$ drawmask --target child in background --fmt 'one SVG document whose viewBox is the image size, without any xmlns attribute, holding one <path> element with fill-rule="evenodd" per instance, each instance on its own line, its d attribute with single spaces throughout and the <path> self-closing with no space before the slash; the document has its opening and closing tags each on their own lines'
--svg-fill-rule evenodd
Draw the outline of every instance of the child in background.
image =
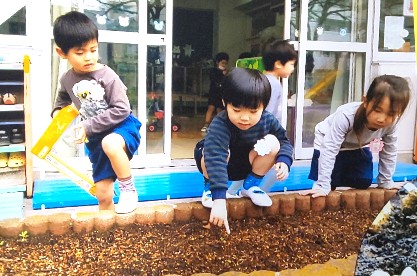
<svg viewBox="0 0 417 276">
<path fill-rule="evenodd" d="M 253 69 L 235 68 L 226 77 L 224 84 L 224 102 L 226 109 L 217 115 L 213 120 L 204 139 L 197 143 L 194 153 L 197 166 L 204 177 L 205 187 L 207 194 L 207 202 L 211 202 L 212 208 L 209 222 L 219 226 L 224 224 L 228 230 L 226 203 L 226 195 L 228 180 L 245 180 L 240 194 L 250 198 L 255 205 L 262 206 L 271 206 L 272 202 L 268 195 L 258 187 L 263 177 L 270 168 L 275 165 L 278 170 L 277 175 L 280 180 L 286 179 L 293 161 L 293 148 L 286 135 L 286 131 L 282 127 L 277 119 L 270 113 L 264 110 L 269 101 L 271 91 L 269 81 L 261 72 Z"/>
<path fill-rule="evenodd" d="M 56 51 L 61 58 L 68 60 L 72 67 L 60 78 L 60 87 L 51 116 L 56 116 L 58 110 L 73 103 L 79 109 L 82 121 L 75 126 L 76 134 L 75 143 L 82 144 L 85 140 L 93 171 L 93 177 L 96 187 L 96 194 L 100 210 L 114 210 L 118 213 L 128 213 L 134 211 L 137 206 L 138 196 L 133 183 L 129 162 L 140 143 L 139 131 L 141 124 L 131 113 L 130 105 L 126 92 L 126 87 L 115 72 L 106 65 L 98 63 L 98 30 L 95 24 L 83 13 L 73 11 L 57 18 L 53 27 L 53 34 L 57 46 Z M 115 208 L 113 200 L 114 191 L 113 185 L 117 178 L 120 190 L 119 202 Z"/>
<path fill-rule="evenodd" d="M 315 181 L 312 190 L 304 191 L 299 194 L 306 195 L 310 194 L 314 197 L 324 196 L 337 187 L 350 187 L 358 189 L 366 189 L 371 185 L 373 177 L 373 171 L 372 152 L 379 152 L 379 172 L 377 178 L 378 187 L 390 189 L 399 189 L 403 183 L 394 183 L 392 177 L 396 166 L 397 152 L 397 134 L 398 122 L 409 102 L 410 96 L 410 89 L 407 82 L 404 78 L 391 75 L 384 75 L 375 78 L 362 102 L 355 102 L 342 105 L 332 114 L 323 121 L 317 124 L 315 131 L 314 151 L 309 178 Z"/>
<path fill-rule="evenodd" d="M 283 98 L 282 100 L 283 88 L 281 82 L 282 78 L 289 78 L 293 72 L 298 57 L 298 53 L 294 49 L 292 45 L 286 40 L 278 40 L 267 45 L 262 57 L 265 70 L 264 74 L 265 74 L 269 81 L 271 86 L 271 98 L 265 109 L 270 112 L 279 120 L 280 124 L 286 128 L 286 122 L 282 122 L 282 115 L 284 109 L 286 112 L 286 106 L 283 108 Z M 275 183 L 277 179 L 275 170 L 273 169 L 267 173 L 261 186 L 264 191 L 269 191 Z"/>
<path fill-rule="evenodd" d="M 220 52 L 215 56 L 215 60 L 216 66 L 210 70 L 210 83 L 208 103 L 208 107 L 205 118 L 205 124 L 200 131 L 206 132 L 209 125 L 213 117 L 214 111 L 217 114 L 224 109 L 222 98 L 222 87 L 225 76 L 227 72 L 227 68 L 229 59 L 229 55 L 224 52 Z"/>
</svg>

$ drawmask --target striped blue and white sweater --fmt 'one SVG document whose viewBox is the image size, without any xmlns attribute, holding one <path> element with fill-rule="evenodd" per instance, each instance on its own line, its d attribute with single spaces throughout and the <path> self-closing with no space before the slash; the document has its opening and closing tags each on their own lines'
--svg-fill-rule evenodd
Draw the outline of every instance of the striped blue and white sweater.
<svg viewBox="0 0 417 276">
<path fill-rule="evenodd" d="M 248 151 L 247 156 L 257 142 L 268 134 L 276 136 L 281 146 L 275 162 L 284 162 L 290 168 L 293 161 L 293 147 L 287 137 L 286 130 L 282 127 L 277 119 L 269 111 L 264 111 L 259 122 L 248 130 L 241 130 L 231 123 L 227 115 L 227 111 L 223 111 L 215 117 L 211 123 L 204 141 L 204 158 L 210 183 L 210 188 L 213 199 L 222 199 L 226 198 L 226 193 L 228 186 L 227 158 L 230 150 L 231 159 L 236 149 Z M 239 155 L 246 155 L 240 152 Z"/>
</svg>

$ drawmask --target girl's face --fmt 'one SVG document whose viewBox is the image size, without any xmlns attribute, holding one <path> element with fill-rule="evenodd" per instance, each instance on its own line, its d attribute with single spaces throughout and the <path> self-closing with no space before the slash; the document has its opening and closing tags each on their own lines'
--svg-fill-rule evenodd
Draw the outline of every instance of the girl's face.
<svg viewBox="0 0 417 276">
<path fill-rule="evenodd" d="M 229 120 L 231 121 L 233 125 L 234 125 L 241 130 L 247 130 L 258 123 L 262 115 L 263 111 L 263 104 L 261 103 L 256 109 L 252 109 L 243 107 L 236 107 L 230 104 L 227 104 L 226 108 Z"/>
<path fill-rule="evenodd" d="M 398 117 L 398 112 L 391 112 L 391 105 L 389 97 L 384 97 L 378 106 L 375 106 L 373 101 L 370 102 L 364 101 L 364 106 L 366 110 L 367 118 L 366 127 L 371 130 L 375 130 L 391 126 L 395 121 Z"/>
<path fill-rule="evenodd" d="M 96 40 L 92 40 L 79 47 L 75 47 L 70 49 L 66 55 L 60 50 L 62 49 L 57 48 L 57 52 L 62 58 L 67 59 L 73 68 L 75 72 L 80 74 L 87 73 L 97 70 L 97 64 L 99 56 L 98 53 L 98 43 Z"/>
</svg>

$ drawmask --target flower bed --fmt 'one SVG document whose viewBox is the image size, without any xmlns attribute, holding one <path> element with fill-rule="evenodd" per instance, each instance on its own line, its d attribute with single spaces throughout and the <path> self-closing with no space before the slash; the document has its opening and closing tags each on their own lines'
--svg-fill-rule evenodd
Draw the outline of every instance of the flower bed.
<svg viewBox="0 0 417 276">
<path fill-rule="evenodd" d="M 0 234 L 3 238 L 3 244 L 0 248 L 1 262 L 0 273 L 21 273 L 26 271 L 50 273 L 61 273 L 65 271 L 73 273 L 97 273 L 105 269 L 111 275 L 131 274 L 138 275 L 165 275 L 169 273 L 180 273 L 184 275 L 200 272 L 222 273 L 226 271 L 239 271 L 247 273 L 260 270 L 279 271 L 287 269 L 299 269 L 313 263 L 324 263 L 332 259 L 346 258 L 358 251 L 364 233 L 378 212 L 395 192 L 381 189 L 333 191 L 326 197 L 313 198 L 296 194 L 279 194 L 272 196 L 273 206 L 266 208 L 255 207 L 247 198 L 227 200 L 232 235 L 227 235 L 222 228 L 213 227 L 209 230 L 203 228 L 203 222 L 208 220 L 210 211 L 197 202 L 159 205 L 138 208 L 133 214 L 117 215 L 112 212 L 62 213 L 45 216 L 34 215 L 23 220 L 11 219 L 0 222 Z M 23 238 L 18 236 L 27 230 L 27 237 Z M 351 264 L 353 259 L 347 259 Z"/>
</svg>

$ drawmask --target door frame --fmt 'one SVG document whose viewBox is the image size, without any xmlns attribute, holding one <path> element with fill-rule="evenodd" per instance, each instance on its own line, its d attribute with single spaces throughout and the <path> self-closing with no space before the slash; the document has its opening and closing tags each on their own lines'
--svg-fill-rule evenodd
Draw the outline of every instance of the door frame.
<svg viewBox="0 0 417 276">
<path fill-rule="evenodd" d="M 295 138 L 294 145 L 295 159 L 311 159 L 314 148 L 312 147 L 303 147 L 302 142 L 303 117 L 304 97 L 304 93 L 300 93 L 304 90 L 305 84 L 305 75 L 306 55 L 307 51 L 323 51 L 340 52 L 363 53 L 365 54 L 365 61 L 364 84 L 366 88 L 369 82 L 371 61 L 373 25 L 373 4 L 369 0 L 368 5 L 367 34 L 366 42 L 343 42 L 321 41 L 312 41 L 307 39 L 308 21 L 308 6 L 309 0 L 300 0 L 301 6 L 300 15 L 300 19 L 299 41 L 294 41 L 293 43 L 298 46 L 298 61 L 297 72 L 298 74 L 296 104 L 295 127 Z M 291 18 L 291 9 L 286 9 L 285 18 L 287 23 L 287 18 Z M 290 37 L 289 23 L 285 30 L 286 37 Z M 286 6 L 291 6 L 291 0 L 286 0 Z M 354 91 L 349 91 L 350 96 Z M 355 2 L 360 0 L 351 0 Z"/>
</svg>

